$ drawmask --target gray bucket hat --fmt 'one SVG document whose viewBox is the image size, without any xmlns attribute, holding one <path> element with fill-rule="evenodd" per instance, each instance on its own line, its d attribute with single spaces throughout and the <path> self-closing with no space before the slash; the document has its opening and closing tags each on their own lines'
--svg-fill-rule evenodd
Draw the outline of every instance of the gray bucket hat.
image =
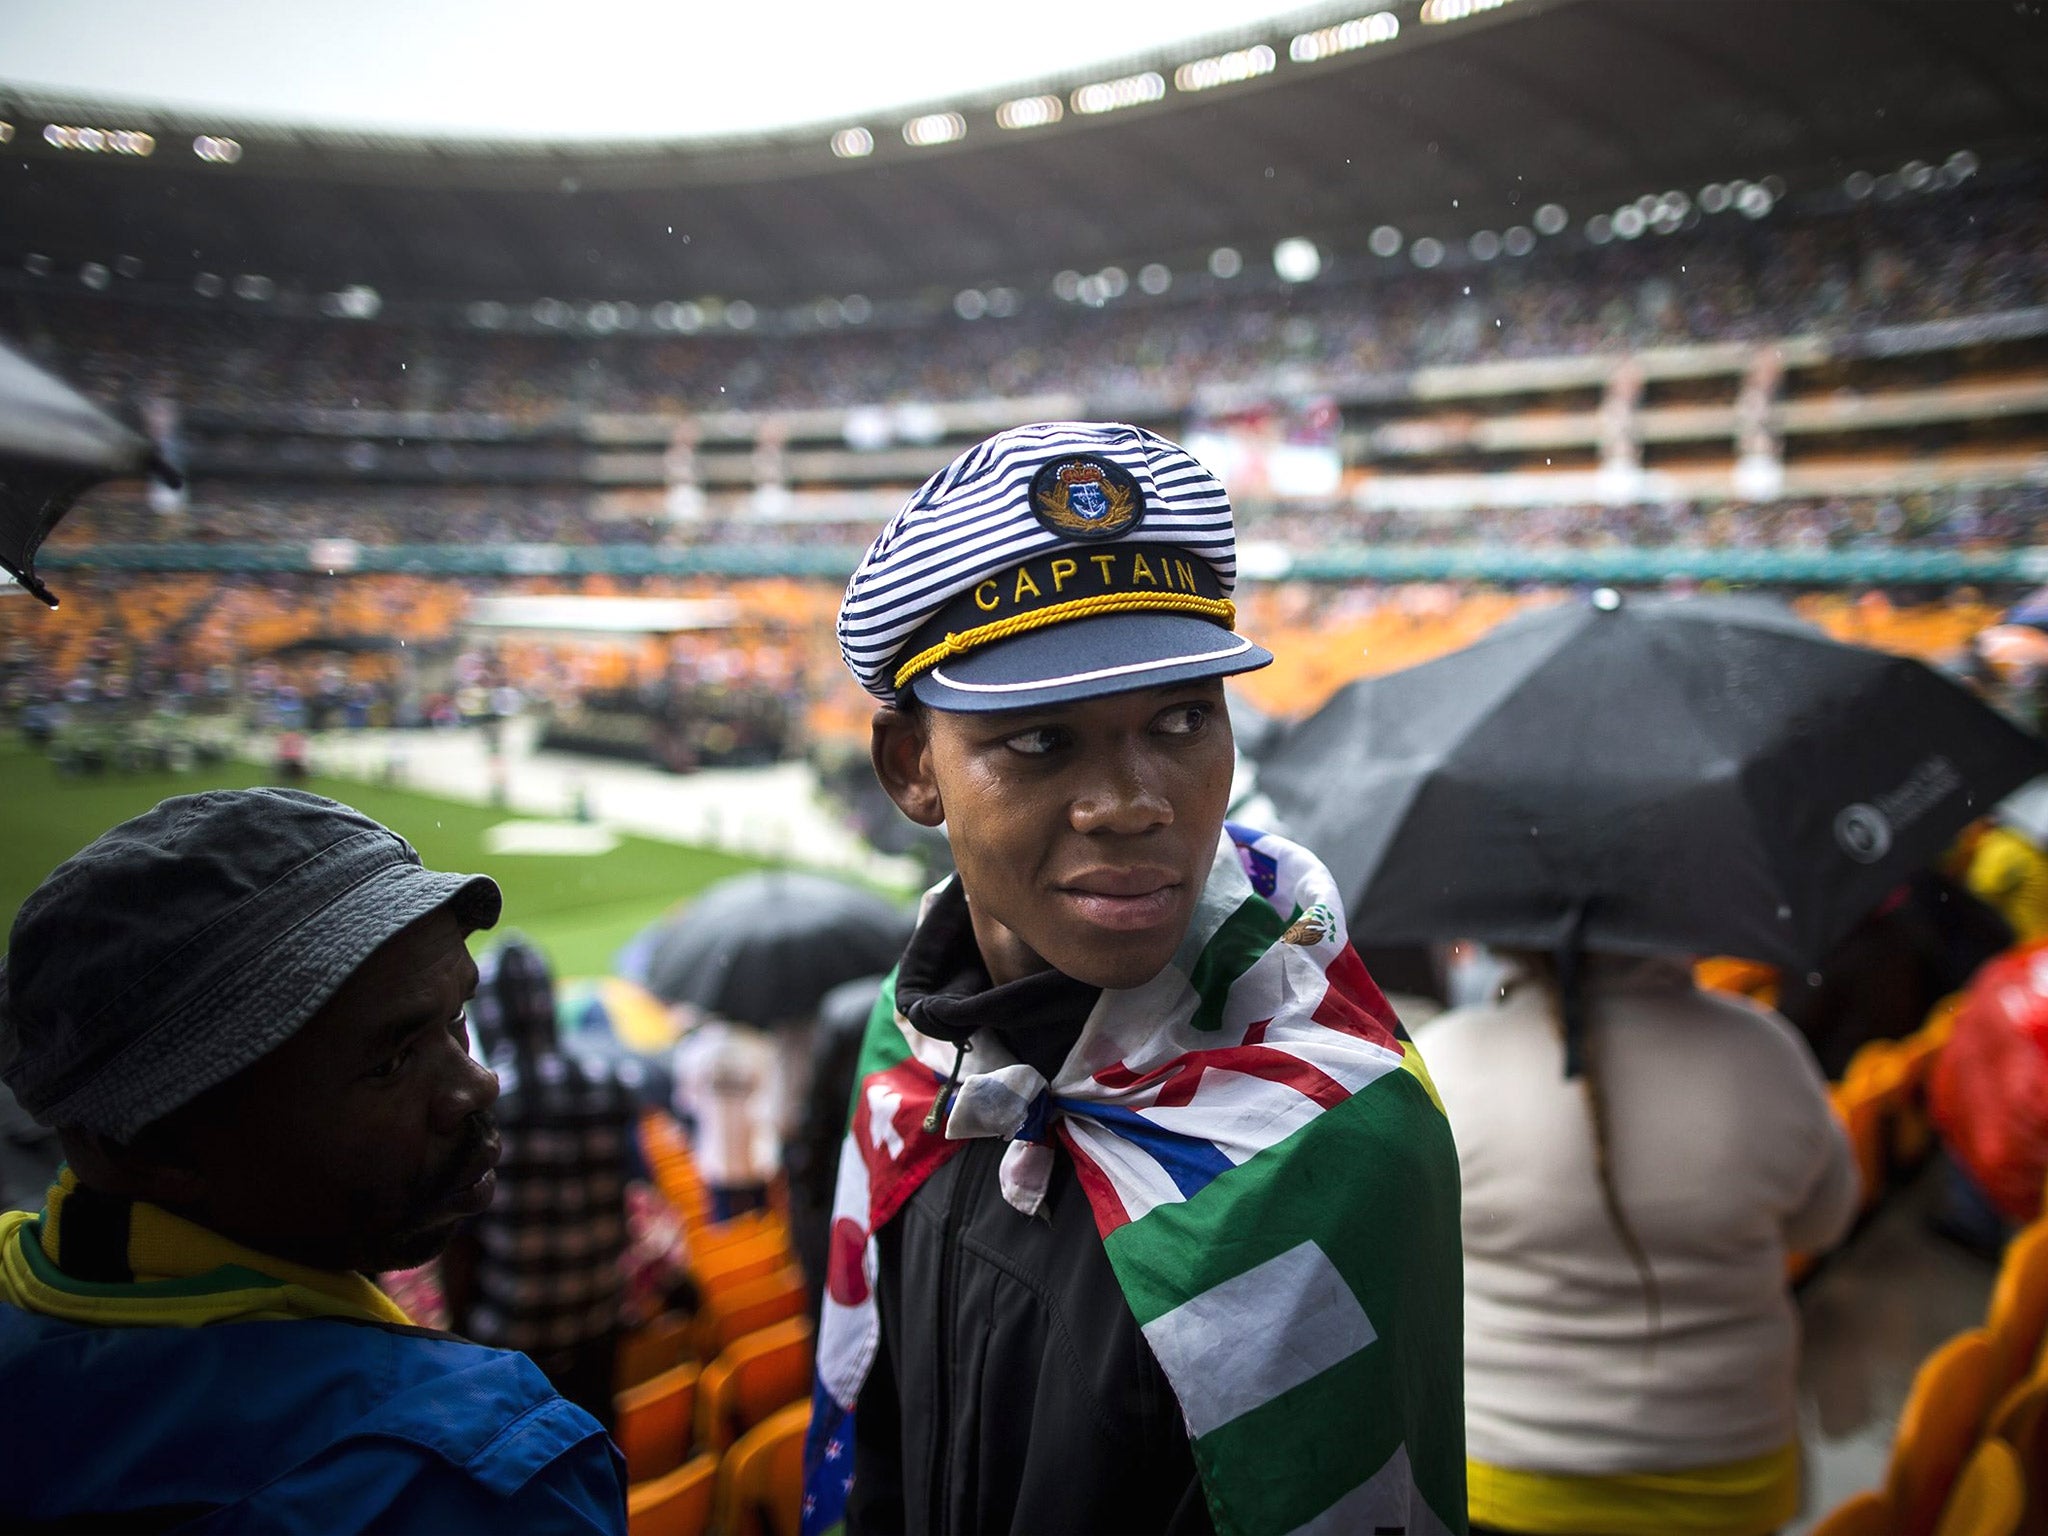
<svg viewBox="0 0 2048 1536">
<path fill-rule="evenodd" d="M 449 903 L 472 929 L 494 926 L 502 906 L 498 887 L 488 877 L 429 871 L 403 837 L 348 806 L 299 790 L 262 788 L 178 796 L 107 832 L 56 869 L 20 908 L 0 975 L 0 1074 L 28 1112 L 44 1125 L 79 1127 L 126 1141 L 144 1126 L 247 1067 L 291 1037 L 377 948 L 416 920 Z"/>
</svg>

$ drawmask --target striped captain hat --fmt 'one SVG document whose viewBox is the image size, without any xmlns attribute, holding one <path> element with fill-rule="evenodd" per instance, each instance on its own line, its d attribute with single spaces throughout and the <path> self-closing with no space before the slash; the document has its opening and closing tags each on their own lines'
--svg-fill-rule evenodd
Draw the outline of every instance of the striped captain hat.
<svg viewBox="0 0 2048 1536">
<path fill-rule="evenodd" d="M 863 687 L 887 703 L 906 691 L 931 707 L 964 713 L 1019 709 L 1251 670 L 1271 663 L 1271 655 L 1234 632 L 1235 555 L 1231 506 L 1221 482 L 1181 447 L 1142 428 L 1119 423 L 1050 422 L 1010 429 L 969 448 L 916 492 L 875 540 L 849 582 L 837 623 L 842 655 Z"/>
</svg>

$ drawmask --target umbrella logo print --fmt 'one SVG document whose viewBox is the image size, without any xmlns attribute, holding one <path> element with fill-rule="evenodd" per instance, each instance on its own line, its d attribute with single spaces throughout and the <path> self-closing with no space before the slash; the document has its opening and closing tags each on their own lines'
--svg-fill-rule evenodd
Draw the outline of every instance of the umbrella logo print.
<svg viewBox="0 0 2048 1536">
<path fill-rule="evenodd" d="M 1846 854 L 1859 863 L 1872 864 L 1883 858 L 1892 846 L 1892 827 L 1888 818 L 1875 806 L 1865 803 L 1855 803 L 1844 808 L 1835 819 L 1834 828 L 1836 840 Z"/>
</svg>

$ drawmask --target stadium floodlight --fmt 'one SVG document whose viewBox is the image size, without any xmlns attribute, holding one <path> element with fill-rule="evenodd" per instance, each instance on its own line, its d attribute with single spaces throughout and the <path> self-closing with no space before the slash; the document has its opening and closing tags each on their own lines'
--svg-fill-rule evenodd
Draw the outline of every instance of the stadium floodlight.
<svg viewBox="0 0 2048 1536">
<path fill-rule="evenodd" d="M 959 291 L 954 298 L 953 307 L 956 313 L 962 320 L 973 321 L 984 317 L 988 310 L 986 294 L 977 289 L 970 288 Z"/>
<path fill-rule="evenodd" d="M 1015 314 L 1019 306 L 1021 296 L 1013 287 L 997 286 L 986 290 L 987 312 L 991 317 L 1006 318 Z"/>
<path fill-rule="evenodd" d="M 209 272 L 201 272 L 195 275 L 193 282 L 194 291 L 204 298 L 217 298 L 224 292 L 225 286 L 223 279 L 217 274 Z"/>
<path fill-rule="evenodd" d="M 857 325 L 864 324 L 872 317 L 873 311 L 872 303 L 864 294 L 851 294 L 841 300 L 841 313 L 848 324 Z"/>
<path fill-rule="evenodd" d="M 107 153 L 133 157 L 146 157 L 154 153 L 155 143 L 154 136 L 139 130 L 116 129 L 56 124 L 46 124 L 42 136 L 45 142 L 54 148 L 92 153 Z"/>
<path fill-rule="evenodd" d="M 1208 269 L 1214 277 L 1225 280 L 1234 279 L 1242 270 L 1242 257 L 1234 247 L 1222 246 L 1212 251 L 1208 259 Z"/>
<path fill-rule="evenodd" d="M 822 328 L 833 329 L 844 323 L 844 311 L 838 299 L 829 296 L 818 299 L 811 307 L 811 318 L 815 324 Z"/>
<path fill-rule="evenodd" d="M 1936 174 L 1934 168 L 1922 161 L 1916 159 L 1905 162 L 1899 169 L 1899 177 L 1903 184 L 1911 190 L 1922 191 L 1929 189 L 1935 182 Z"/>
<path fill-rule="evenodd" d="M 203 161 L 214 164 L 234 164 L 242 158 L 243 148 L 236 139 L 214 135 L 199 135 L 192 140 L 193 153 Z"/>
<path fill-rule="evenodd" d="M 1554 202 L 1540 205 L 1533 215 L 1532 222 L 1537 233 L 1547 236 L 1554 236 L 1564 231 L 1569 221 L 1568 211 L 1561 205 Z"/>
<path fill-rule="evenodd" d="M 14 124 L 0 119 L 0 146 L 12 141 L 15 131 Z"/>
<path fill-rule="evenodd" d="M 365 320 L 374 318 L 381 310 L 381 296 L 376 289 L 367 285 L 355 284 L 322 296 L 320 306 L 324 312 L 338 318 Z"/>
<path fill-rule="evenodd" d="M 864 127 L 851 127 L 835 132 L 830 142 L 831 152 L 839 158 L 854 158 L 865 157 L 873 152 L 875 142 L 872 133 Z"/>
<path fill-rule="evenodd" d="M 751 329 L 758 318 L 756 309 L 750 302 L 743 299 L 736 299 L 727 303 L 724 308 L 724 321 L 731 329 L 743 331 Z"/>
<path fill-rule="evenodd" d="M 557 328 L 566 323 L 571 314 L 570 307 L 563 301 L 553 298 L 543 298 L 533 302 L 530 312 L 535 323 L 545 328 Z"/>
<path fill-rule="evenodd" d="M 1480 262 L 1490 262 L 1499 257 L 1503 248 L 1503 239 L 1497 232 L 1490 230 L 1480 230 L 1470 236 L 1467 243 L 1469 253 Z"/>
<path fill-rule="evenodd" d="M 1138 287 L 1146 294 L 1156 296 L 1166 293 L 1172 284 L 1172 271 L 1162 263 L 1148 263 L 1141 268 L 1137 276 Z"/>
<path fill-rule="evenodd" d="M 1698 205 L 1704 214 L 1714 215 L 1724 212 L 1734 204 L 1734 191 L 1730 186 L 1716 182 L 1701 188 L 1698 199 Z"/>
<path fill-rule="evenodd" d="M 1534 249 L 1536 242 L 1536 235 L 1528 226 L 1517 225 L 1511 227 L 1503 233 L 1502 242 L 1505 252 L 1511 257 L 1520 257 L 1528 255 Z"/>
<path fill-rule="evenodd" d="M 1463 20 L 1475 15 L 1499 9 L 1509 4 L 1512 0 L 1425 0 L 1419 14 L 1419 20 L 1426 25 L 1444 24 Z"/>
<path fill-rule="evenodd" d="M 1775 201 L 1770 191 L 1762 185 L 1751 184 L 1744 187 L 1737 196 L 1735 206 L 1740 213 L 1753 220 L 1761 219 L 1771 211 Z"/>
<path fill-rule="evenodd" d="M 1588 219 L 1584 227 L 1584 233 L 1589 242 L 1598 245 L 1605 245 L 1611 242 L 1614 237 L 1613 219 L 1607 214 L 1596 214 Z"/>
<path fill-rule="evenodd" d="M 53 268 L 53 261 L 47 254 L 32 252 L 25 255 L 22 263 L 24 270 L 33 276 L 42 277 L 49 275 Z"/>
<path fill-rule="evenodd" d="M 102 291 L 110 285 L 112 276 L 110 268 L 103 263 L 95 262 L 87 262 L 81 265 L 79 272 L 80 282 L 86 287 L 95 291 Z"/>
<path fill-rule="evenodd" d="M 966 122 L 964 116 L 957 112 L 948 111 L 925 114 L 907 121 L 901 130 L 904 141 L 913 147 L 928 147 L 958 141 L 966 135 Z"/>
<path fill-rule="evenodd" d="M 1875 179 L 1868 171 L 1857 170 L 1844 177 L 1843 190 L 1851 200 L 1862 201 L 1869 197 L 1875 185 Z"/>
<path fill-rule="evenodd" d="M 139 277 L 143 269 L 143 262 L 131 254 L 124 254 L 117 257 L 113 264 L 114 272 L 124 279 L 133 279 Z"/>
<path fill-rule="evenodd" d="M 1403 244 L 1403 236 L 1399 229 L 1390 225 L 1382 225 L 1373 229 L 1368 239 L 1368 248 L 1374 255 L 1384 258 L 1391 258 L 1399 254 Z"/>
<path fill-rule="evenodd" d="M 1391 41 L 1398 37 L 1400 29 L 1398 18 L 1390 11 L 1381 11 L 1296 35 L 1289 44 L 1289 56 L 1295 63 L 1310 63 L 1361 48 Z"/>
<path fill-rule="evenodd" d="M 1271 46 L 1260 44 L 1181 64 L 1175 71 L 1174 83 L 1177 90 L 1191 93 L 1245 81 L 1270 73 L 1277 67 L 1277 56 Z"/>
<path fill-rule="evenodd" d="M 1943 179 L 1951 186 L 1957 185 L 1975 174 L 1980 167 L 1979 156 L 1967 149 L 1961 149 L 1950 155 L 1944 163 L 1942 169 Z M 0 142 L 5 142 L 4 138 L 0 138 Z"/>
<path fill-rule="evenodd" d="M 1060 121 L 1064 115 L 1063 103 L 1058 95 L 1042 94 L 1012 99 L 999 105 L 995 114 L 998 127 L 1009 130 L 1020 130 L 1046 126 Z"/>
<path fill-rule="evenodd" d="M 274 281 L 260 274 L 240 274 L 233 280 L 232 289 L 236 296 L 250 302 L 266 302 L 274 295 L 275 287 Z"/>
<path fill-rule="evenodd" d="M 1272 261 L 1276 275 L 1284 282 L 1296 284 L 1312 281 L 1322 269 L 1322 257 L 1314 242 L 1302 237 L 1289 237 L 1278 242 L 1273 248 Z"/>
<path fill-rule="evenodd" d="M 1624 241 L 1638 239 L 1647 229 L 1648 221 L 1640 208 L 1632 204 L 1617 209 L 1612 217 L 1612 232 Z"/>
<path fill-rule="evenodd" d="M 1426 236 L 1414 241 L 1409 249 L 1410 259 L 1417 268 L 1432 269 L 1441 264 L 1447 253 L 1447 248 L 1441 240 Z"/>
<path fill-rule="evenodd" d="M 1164 99 L 1166 87 L 1165 79 L 1154 70 L 1143 73 L 1084 85 L 1073 91 L 1070 100 L 1073 110 L 1084 115 L 1094 115 L 1143 105 Z"/>
<path fill-rule="evenodd" d="M 1066 302 L 1073 302 L 1078 298 L 1083 279 L 1078 271 L 1067 269 L 1056 274 L 1051 285 L 1055 296 Z"/>
<path fill-rule="evenodd" d="M 1120 267 L 1111 265 L 1104 268 L 1096 275 L 1105 296 L 1110 299 L 1120 298 L 1129 290 L 1129 275 Z"/>
</svg>

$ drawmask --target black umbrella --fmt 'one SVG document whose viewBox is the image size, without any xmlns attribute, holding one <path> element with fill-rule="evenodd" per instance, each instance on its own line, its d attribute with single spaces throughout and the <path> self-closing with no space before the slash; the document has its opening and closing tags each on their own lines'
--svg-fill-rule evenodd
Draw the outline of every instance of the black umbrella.
<svg viewBox="0 0 2048 1536">
<path fill-rule="evenodd" d="M 689 1004 L 733 1021 L 763 1025 L 811 1016 L 826 993 L 844 981 L 889 970 L 901 954 L 913 926 L 912 914 L 871 891 L 814 874 L 777 871 L 739 875 L 710 887 L 652 938 L 646 968 L 648 988 L 667 1002 Z"/>
<path fill-rule="evenodd" d="M 175 480 L 148 440 L 124 426 L 68 386 L 0 344 L 0 563 L 25 589 L 53 608 L 58 600 L 34 573 L 34 558 L 39 547 L 82 491 L 104 479 L 154 472 Z"/>
<path fill-rule="evenodd" d="M 2048 765 L 2048 747 L 1919 662 L 1831 641 L 1777 606 L 1741 599 L 1622 598 L 1607 591 L 1512 621 L 1473 646 L 1419 667 L 1347 686 L 1267 757 L 1259 780 L 1292 831 L 1334 869 L 1361 942 L 1394 943 L 1466 938 L 1532 949 L 1722 953 L 1807 969 L 1909 872 L 1935 857 L 1957 831 Z"/>
</svg>

